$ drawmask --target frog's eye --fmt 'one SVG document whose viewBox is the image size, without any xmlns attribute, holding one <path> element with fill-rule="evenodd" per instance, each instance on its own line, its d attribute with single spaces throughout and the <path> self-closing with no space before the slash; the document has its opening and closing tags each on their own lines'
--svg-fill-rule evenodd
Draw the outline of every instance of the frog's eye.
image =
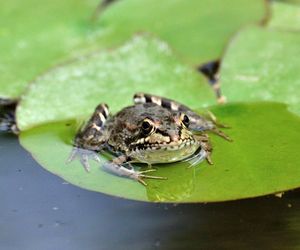
<svg viewBox="0 0 300 250">
<path fill-rule="evenodd" d="M 151 123 L 151 121 L 147 119 L 146 119 L 142 122 L 141 126 L 142 132 L 147 135 L 148 134 L 152 132 L 154 127 L 153 126 Z"/>
<path fill-rule="evenodd" d="M 190 122 L 189 117 L 187 115 L 183 114 L 181 116 L 181 120 L 185 127 L 188 127 Z"/>
</svg>

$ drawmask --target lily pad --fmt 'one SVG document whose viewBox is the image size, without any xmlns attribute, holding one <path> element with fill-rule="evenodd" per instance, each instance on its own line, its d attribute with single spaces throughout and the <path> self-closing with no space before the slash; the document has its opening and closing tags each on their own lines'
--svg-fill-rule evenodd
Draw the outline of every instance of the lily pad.
<svg viewBox="0 0 300 250">
<path fill-rule="evenodd" d="M 132 180 L 115 176 L 106 172 L 95 162 L 91 161 L 91 172 L 87 174 L 77 160 L 66 166 L 65 162 L 71 150 L 70 142 L 76 133 L 74 122 L 63 122 L 45 125 L 23 132 L 20 137 L 21 144 L 27 149 L 42 166 L 51 172 L 60 176 L 68 182 L 90 190 L 132 199 L 159 202 L 208 202 L 241 199 L 275 193 L 300 187 L 300 155 L 297 150 L 300 138 L 300 117 L 288 112 L 285 105 L 274 103 L 253 103 L 251 104 L 233 104 L 211 108 L 220 121 L 232 126 L 225 131 L 234 141 L 230 142 L 211 134 L 211 139 L 213 147 L 213 153 L 212 158 L 215 165 L 211 166 L 204 162 L 190 169 L 186 163 L 177 163 L 156 165 L 157 171 L 155 175 L 168 177 L 168 180 L 147 180 L 147 188 Z"/>
<path fill-rule="evenodd" d="M 22 93 L 29 82 L 48 68 L 55 65 L 68 55 L 75 54 L 82 48 L 86 48 L 95 44 L 96 38 L 100 36 L 100 31 L 90 22 L 90 18 L 99 0 L 91 0 L 87 1 L 81 0 L 53 0 L 49 1 L 29 0 L 24 1 L 13 0 L 9 1 L 1 1 L 0 6 L 0 38 L 1 42 L 0 59 L 0 98 L 17 99 Z"/>
<path fill-rule="evenodd" d="M 220 76 L 223 92 L 229 101 L 276 101 L 285 103 L 289 105 L 288 109 L 300 115 L 300 73 L 299 68 L 300 60 L 297 55 L 300 55 L 300 33 L 295 32 L 275 31 L 277 30 L 255 27 L 252 27 L 240 32 L 230 45 L 226 53 L 222 62 Z"/>
<path fill-rule="evenodd" d="M 135 33 L 141 31 L 147 31 L 156 33 L 170 43 L 187 60 L 197 64 L 219 57 L 230 35 L 243 25 L 247 23 L 257 21 L 263 18 L 265 10 L 264 0 L 254 0 L 250 2 L 243 0 L 234 0 L 230 5 L 219 1 L 187 1 L 129 0 L 117 2 L 102 13 L 98 23 L 91 21 L 92 15 L 100 0 L 66 0 L 62 1 L 58 0 L 46 1 L 30 0 L 24 1 L 10 0 L 12 1 L 2 1 L 0 5 L 0 37 L 1 41 L 0 64 L 0 98 L 17 99 L 24 91 L 28 83 L 34 80 L 36 76 L 57 64 L 62 62 L 67 58 L 73 57 L 83 50 L 90 50 L 96 46 L 104 48 L 121 45 Z"/>
<path fill-rule="evenodd" d="M 300 0 L 276 0 L 278 1 L 291 4 L 300 5 Z"/>
<path fill-rule="evenodd" d="M 102 13 L 98 23 L 100 28 L 106 31 L 101 40 L 101 44 L 105 43 L 109 46 L 122 43 L 128 39 L 135 33 L 141 31 L 152 32 L 169 43 L 184 59 L 193 64 L 201 64 L 216 59 L 220 57 L 230 37 L 242 26 L 251 23 L 260 21 L 264 18 L 266 9 L 266 3 L 262 0 L 232 0 L 229 5 L 227 1 L 211 0 L 191 0 L 187 1 L 183 0 L 176 1 L 172 0 L 128 0 L 117 2 L 106 11 Z"/>
<path fill-rule="evenodd" d="M 300 5 L 294 5 L 282 2 L 273 2 L 271 5 L 271 11 L 272 13 L 271 18 L 268 24 L 269 27 L 281 30 L 294 31 L 300 31 Z"/>
<path fill-rule="evenodd" d="M 106 102 L 114 112 L 132 103 L 132 97 L 135 92 L 149 92 L 164 96 L 168 96 L 180 101 L 185 102 L 192 107 L 198 108 L 204 105 L 215 103 L 214 93 L 204 78 L 195 71 L 184 65 L 175 57 L 167 44 L 155 38 L 148 36 L 137 36 L 115 51 L 102 51 L 85 56 L 68 64 L 65 64 L 50 71 L 36 80 L 22 97 L 20 104 L 17 109 L 17 126 L 22 130 L 44 123 L 89 116 L 100 102 Z"/>
</svg>

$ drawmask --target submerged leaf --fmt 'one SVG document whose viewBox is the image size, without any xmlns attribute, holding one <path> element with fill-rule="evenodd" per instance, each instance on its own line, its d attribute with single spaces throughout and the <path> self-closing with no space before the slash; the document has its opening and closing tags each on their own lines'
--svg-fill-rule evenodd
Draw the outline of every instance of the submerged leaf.
<svg viewBox="0 0 300 250">
<path fill-rule="evenodd" d="M 232 200 L 258 196 L 274 193 L 300 187 L 300 155 L 297 150 L 300 138 L 300 118 L 287 111 L 285 105 L 273 103 L 259 103 L 255 104 L 234 104 L 210 108 L 220 121 L 232 127 L 225 131 L 234 141 L 230 142 L 211 134 L 213 149 L 212 159 L 215 165 L 211 166 L 204 162 L 195 167 L 189 168 L 187 163 L 177 163 L 154 165 L 157 169 L 156 176 L 166 176 L 169 180 L 146 180 L 149 186 L 145 187 L 132 180 L 115 176 L 104 171 L 98 163 L 91 161 L 91 173 L 86 173 L 78 160 L 66 166 L 65 162 L 71 150 L 71 142 L 76 132 L 72 123 L 63 122 L 45 125 L 23 132 L 20 137 L 21 144 L 27 149 L 42 166 L 51 172 L 60 176 L 67 181 L 84 188 L 112 195 L 138 200 L 166 202 L 206 202 Z"/>
<path fill-rule="evenodd" d="M 114 113 L 126 105 L 129 105 L 135 92 L 149 92 L 163 96 L 167 96 L 186 103 L 194 108 L 214 103 L 215 101 L 213 92 L 204 78 L 195 71 L 184 65 L 175 57 L 167 44 L 157 39 L 147 36 L 138 36 L 114 51 L 103 51 L 85 56 L 68 64 L 63 65 L 52 70 L 37 79 L 30 87 L 22 99 L 17 111 L 17 122 L 20 129 L 24 130 L 42 123 L 85 117 L 92 113 L 95 107 L 102 102 L 106 102 Z"/>
<path fill-rule="evenodd" d="M 300 33 L 279 31 L 263 28 L 252 27 L 240 32 L 230 45 L 222 62 L 220 76 L 223 92 L 229 101 L 276 101 L 288 104 L 291 111 L 300 114 L 300 74 L 299 65 L 300 45 Z"/>
</svg>

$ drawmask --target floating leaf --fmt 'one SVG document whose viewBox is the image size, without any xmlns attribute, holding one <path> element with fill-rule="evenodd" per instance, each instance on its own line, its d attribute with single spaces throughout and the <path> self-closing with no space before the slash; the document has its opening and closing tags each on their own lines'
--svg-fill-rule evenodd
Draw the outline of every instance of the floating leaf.
<svg viewBox="0 0 300 250">
<path fill-rule="evenodd" d="M 168 46 L 164 42 L 148 36 L 138 36 L 115 51 L 107 52 L 104 51 L 88 55 L 70 63 L 61 66 L 50 71 L 46 74 L 38 78 L 34 84 L 32 84 L 24 96 L 17 110 L 17 121 L 19 128 L 23 130 L 36 125 L 49 122 L 88 116 L 100 102 L 105 102 L 109 104 L 112 111 L 114 112 L 131 103 L 131 99 L 135 92 L 141 91 L 154 93 L 165 96 L 169 96 L 177 100 L 185 102 L 195 108 L 210 104 L 215 102 L 213 91 L 212 91 L 204 78 L 195 71 L 184 65 L 174 56 Z"/>
<path fill-rule="evenodd" d="M 300 0 L 276 0 L 279 2 L 287 3 L 296 5 L 300 5 Z"/>
<path fill-rule="evenodd" d="M 287 111 L 285 105 L 273 103 L 258 103 L 256 104 L 234 104 L 216 107 L 211 109 L 217 116 L 220 121 L 231 126 L 226 132 L 234 141 L 230 142 L 211 134 L 213 149 L 212 159 L 215 165 L 211 166 L 204 162 L 190 169 L 186 163 L 161 164 L 154 166 L 158 169 L 155 175 L 168 177 L 168 180 L 146 180 L 148 184 L 147 188 L 132 180 L 119 177 L 106 172 L 95 162 L 91 161 L 91 172 L 87 174 L 77 160 L 66 166 L 65 162 L 71 150 L 70 142 L 75 135 L 74 123 L 63 122 L 45 125 L 23 132 L 20 137 L 21 143 L 34 157 L 41 165 L 51 172 L 60 176 L 67 181 L 74 184 L 87 189 L 127 198 L 139 200 L 166 202 L 207 202 L 239 199 L 264 195 L 300 187 L 300 155 L 297 150 L 300 138 L 300 118 Z"/>
<path fill-rule="evenodd" d="M 278 2 L 273 2 L 271 5 L 271 11 L 272 13 L 271 18 L 268 24 L 269 27 L 274 28 L 281 30 L 294 31 L 300 31 L 300 5 L 294 5 L 286 3 Z"/>
<path fill-rule="evenodd" d="M 235 32 L 242 26 L 246 24 L 259 21 L 264 19 L 266 3 L 262 0 L 232 0 L 229 5 L 227 1 L 211 0 L 196 0 L 182 1 L 166 0 L 162 1 L 158 0 L 128 0 L 117 2 L 103 13 L 99 19 L 100 28 L 106 31 L 100 43 L 105 43 L 110 46 L 122 43 L 128 39 L 135 33 L 141 31 L 145 31 L 152 32 L 169 43 L 179 54 L 189 62 L 197 65 L 220 57 L 229 38 Z"/>
<path fill-rule="evenodd" d="M 235 0 L 229 5 L 220 1 L 185 1 L 131 0 L 121 1 L 116 3 L 103 12 L 98 23 L 91 22 L 91 16 L 100 0 L 66 0 L 62 1 L 58 0 L 46 1 L 30 0 L 24 1 L 10 0 L 12 1 L 2 1 L 0 5 L 0 37 L 1 41 L 0 64 L 0 98 L 17 99 L 23 92 L 27 84 L 49 68 L 63 61 L 67 57 L 72 57 L 82 50 L 90 49 L 96 46 L 104 48 L 121 45 L 135 33 L 141 31 L 148 31 L 156 33 L 167 41 L 189 61 L 197 64 L 219 57 L 230 35 L 244 24 L 262 19 L 265 9 L 264 0 L 254 0 L 250 2 L 243 0 Z"/>
<path fill-rule="evenodd" d="M 264 28 L 251 27 L 239 33 L 237 37 L 233 40 L 228 49 L 222 62 L 220 73 L 223 93 L 229 101 L 257 101 L 262 100 L 283 102 L 288 104 L 291 111 L 300 114 L 300 76 L 299 65 L 300 61 L 298 55 L 300 55 L 300 33 L 292 32 L 277 31 Z"/>
<path fill-rule="evenodd" d="M 91 0 L 87 1 L 81 0 L 53 0 L 49 1 L 31 0 L 22 1 L 14 0 L 0 2 L 0 39 L 1 43 L 0 58 L 0 98 L 15 99 L 19 97 L 29 82 L 48 68 L 62 61 L 65 56 L 77 53 L 79 49 L 90 46 L 95 43 L 96 38 L 99 37 L 100 31 L 95 29 L 90 20 L 93 11 L 100 0 Z"/>
</svg>

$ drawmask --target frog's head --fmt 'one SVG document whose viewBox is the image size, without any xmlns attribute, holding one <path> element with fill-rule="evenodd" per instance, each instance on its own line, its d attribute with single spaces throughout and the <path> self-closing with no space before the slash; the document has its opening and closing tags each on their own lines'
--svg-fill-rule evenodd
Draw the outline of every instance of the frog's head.
<svg viewBox="0 0 300 250">
<path fill-rule="evenodd" d="M 141 161 L 143 160 L 149 162 L 168 162 L 177 161 L 186 158 L 195 152 L 199 145 L 192 132 L 189 128 L 190 119 L 187 114 L 180 112 L 169 111 L 157 105 L 153 106 L 149 106 L 142 114 L 139 114 L 139 119 L 136 120 L 136 132 L 132 142 L 130 143 L 129 148 L 133 153 L 135 158 L 142 157 Z"/>
</svg>

